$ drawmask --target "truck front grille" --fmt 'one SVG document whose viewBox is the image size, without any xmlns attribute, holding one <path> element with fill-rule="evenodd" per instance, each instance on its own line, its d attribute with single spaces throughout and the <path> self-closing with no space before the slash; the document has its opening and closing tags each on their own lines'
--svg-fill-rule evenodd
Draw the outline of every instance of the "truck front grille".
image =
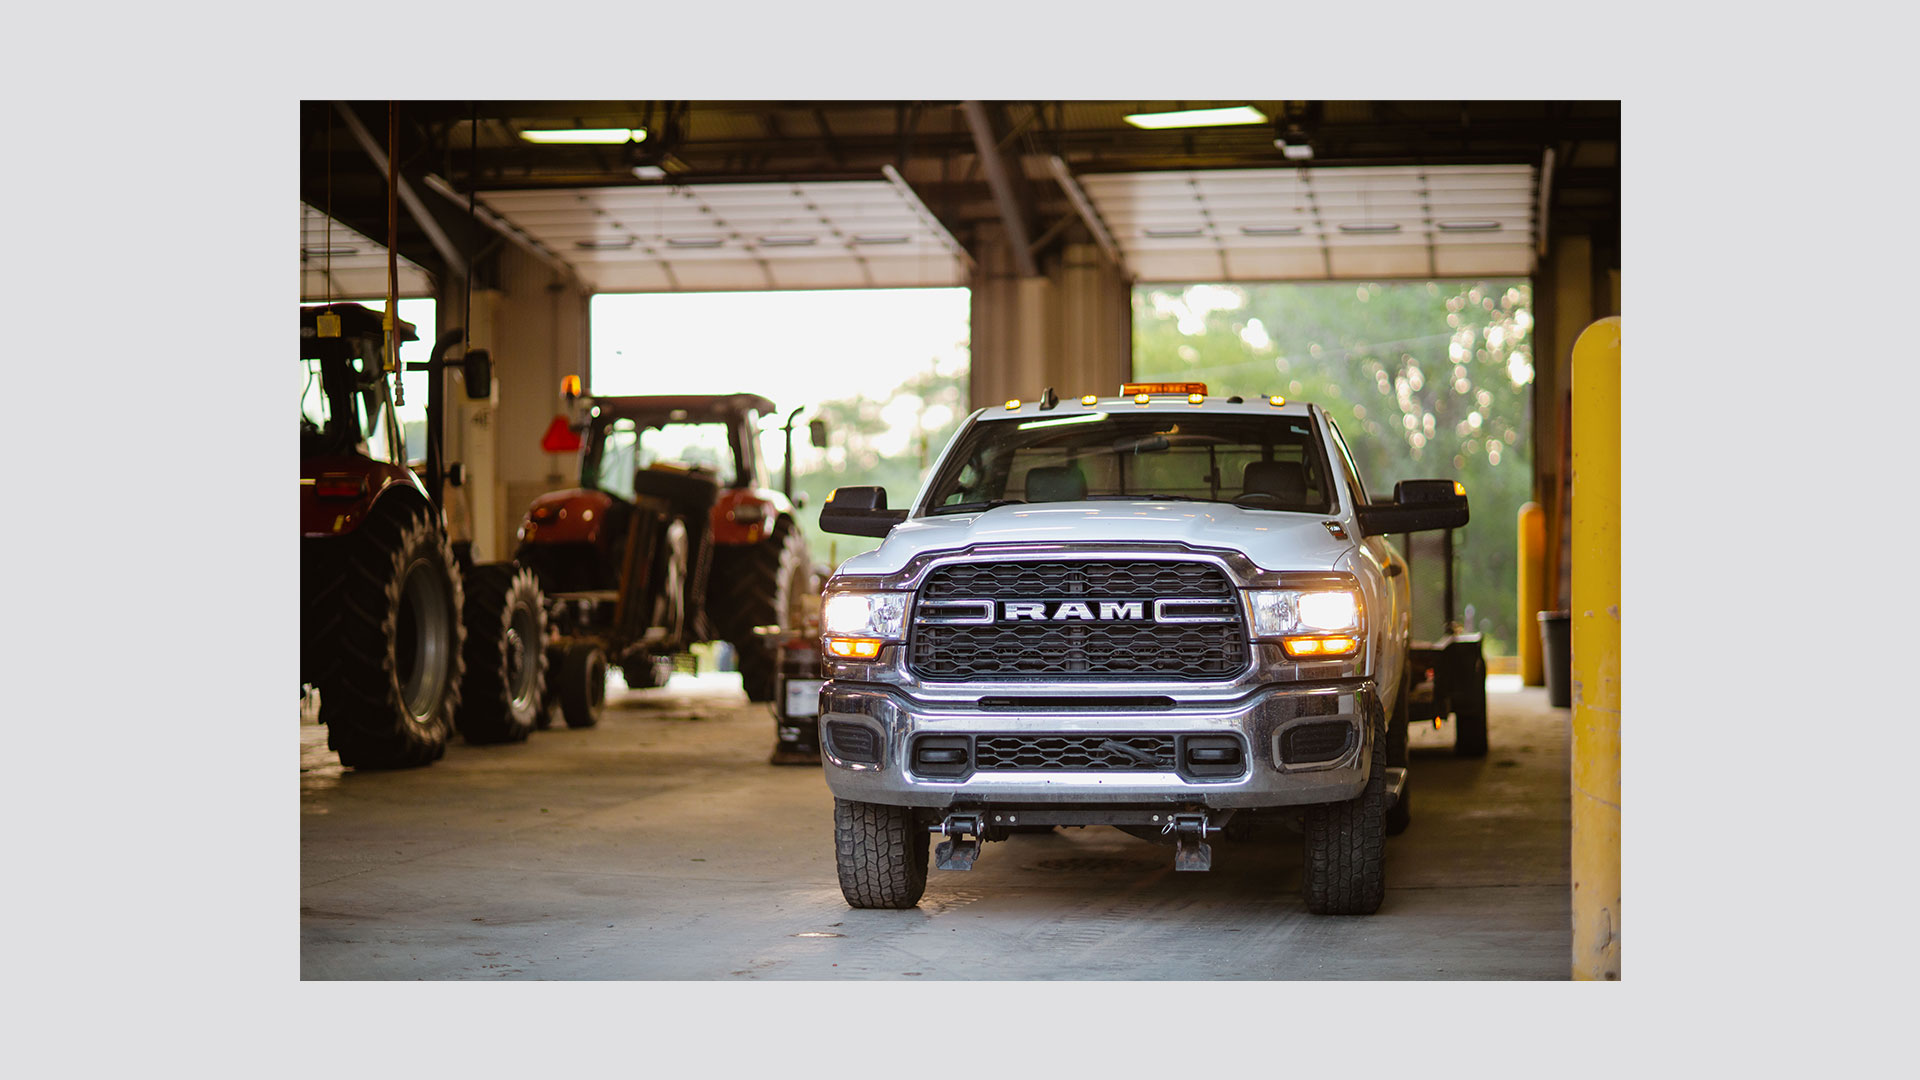
<svg viewBox="0 0 1920 1080">
<path fill-rule="evenodd" d="M 1095 735 L 1032 735 L 981 735 L 976 738 L 975 767 L 979 770 L 1088 770 L 1175 771 L 1175 737 L 1169 734 Z"/>
<path fill-rule="evenodd" d="M 1221 568 L 1203 562 L 1136 560 L 953 563 L 932 570 L 918 595 L 921 602 L 942 601 L 947 613 L 965 609 L 955 601 L 987 601 L 985 622 L 932 621 L 916 613 L 908 644 L 909 663 L 922 677 L 957 680 L 1044 678 L 1195 681 L 1232 677 L 1245 669 L 1250 653 L 1234 587 Z M 1040 602 L 1052 610 L 1058 603 L 1077 600 L 1139 602 L 1145 618 L 1009 620 L 996 618 L 1005 601 Z M 1159 621 L 1153 617 L 1158 600 L 1187 601 L 1169 612 L 1181 619 L 1215 618 L 1221 621 Z"/>
</svg>

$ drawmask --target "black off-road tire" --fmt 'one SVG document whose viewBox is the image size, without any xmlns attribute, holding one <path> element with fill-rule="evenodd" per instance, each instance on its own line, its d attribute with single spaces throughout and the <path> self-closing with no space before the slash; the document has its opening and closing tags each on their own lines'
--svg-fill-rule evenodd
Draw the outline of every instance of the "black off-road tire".
<svg viewBox="0 0 1920 1080">
<path fill-rule="evenodd" d="M 665 686 L 674 669 L 673 656 L 660 656 L 642 652 L 630 653 L 621 666 L 623 678 L 630 689 L 651 689 Z"/>
<path fill-rule="evenodd" d="M 917 905 L 924 893 L 930 860 L 930 836 L 911 808 L 835 799 L 835 834 L 837 874 L 846 902 L 853 908 L 907 909 Z"/>
<path fill-rule="evenodd" d="M 424 509 L 387 498 L 375 506 L 353 534 L 303 542 L 303 655 L 321 699 L 319 721 L 328 726 L 328 743 L 345 766 L 366 770 L 424 766 L 443 756 L 461 697 L 464 634 L 461 579 L 445 535 Z"/>
<path fill-rule="evenodd" d="M 1384 898 L 1384 861 L 1387 811 L 1385 783 L 1386 755 L 1377 749 L 1371 756 L 1368 781 L 1363 793 L 1350 801 L 1309 806 L 1303 818 L 1304 858 L 1303 893 L 1308 910 L 1316 914 L 1363 915 L 1376 913 Z"/>
<path fill-rule="evenodd" d="M 559 697 L 562 716 L 567 726 L 574 729 L 593 728 L 599 721 L 604 707 L 607 664 L 602 650 L 595 644 L 579 643 L 568 648 L 561 662 Z"/>
<path fill-rule="evenodd" d="M 535 720 L 535 729 L 544 731 L 552 728 L 553 714 L 559 707 L 561 676 L 564 655 L 564 651 L 548 644 L 543 650 L 545 660 L 544 685 L 540 708 Z"/>
<path fill-rule="evenodd" d="M 789 631 L 799 624 L 805 595 L 811 581 L 810 553 L 801 533 L 784 517 L 770 538 L 755 545 L 715 547 L 707 610 L 719 635 L 734 646 L 746 694 L 752 702 L 771 702 L 776 690 L 778 637 L 755 634 L 755 628 L 775 624 Z"/>
<path fill-rule="evenodd" d="M 455 719 L 459 731 L 470 744 L 494 744 L 524 741 L 533 731 L 542 710 L 545 692 L 545 608 L 535 571 L 509 563 L 476 565 L 465 579 L 466 664 L 461 703 Z"/>
</svg>

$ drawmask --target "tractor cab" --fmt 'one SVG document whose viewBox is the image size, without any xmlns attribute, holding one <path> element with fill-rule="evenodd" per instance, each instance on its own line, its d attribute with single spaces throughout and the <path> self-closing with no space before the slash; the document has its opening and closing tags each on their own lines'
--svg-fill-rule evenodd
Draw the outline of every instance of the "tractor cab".
<svg viewBox="0 0 1920 1080">
<path fill-rule="evenodd" d="M 402 466 L 404 449 L 385 374 L 383 315 L 359 304 L 339 303 L 302 308 L 300 333 L 302 370 L 301 423 L 301 457 L 360 457 Z M 417 332 L 409 322 L 396 319 L 396 338 L 403 343 L 417 340 Z"/>
</svg>

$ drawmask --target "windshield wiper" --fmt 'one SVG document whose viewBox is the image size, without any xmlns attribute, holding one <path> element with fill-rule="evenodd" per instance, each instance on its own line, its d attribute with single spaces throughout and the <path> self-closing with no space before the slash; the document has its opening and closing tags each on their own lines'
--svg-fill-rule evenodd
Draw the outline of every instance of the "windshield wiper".
<svg viewBox="0 0 1920 1080">
<path fill-rule="evenodd" d="M 1215 501 L 1198 497 L 1181 495 L 1145 494 L 1104 494 L 1087 496 L 1087 500 L 1163 501 Z"/>
<path fill-rule="evenodd" d="M 958 503 L 936 507 L 929 511 L 929 516 L 942 514 L 984 511 L 1010 504 L 1024 504 L 1025 500 L 1019 499 L 1002 498 Z"/>
</svg>

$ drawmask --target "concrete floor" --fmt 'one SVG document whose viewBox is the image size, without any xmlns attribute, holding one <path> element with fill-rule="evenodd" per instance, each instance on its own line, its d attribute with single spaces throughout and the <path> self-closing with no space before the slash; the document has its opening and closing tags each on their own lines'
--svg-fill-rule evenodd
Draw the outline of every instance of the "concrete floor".
<svg viewBox="0 0 1920 1080">
<path fill-rule="evenodd" d="M 1451 730 L 1416 729 L 1412 761 L 1414 825 L 1388 843 L 1386 903 L 1375 917 L 1311 917 L 1300 902 L 1300 840 L 1291 832 L 1246 843 L 1215 839 L 1213 872 L 1174 873 L 1170 850 L 1107 828 L 1059 830 L 988 845 L 972 872 L 934 872 L 917 911 L 852 911 L 839 896 L 831 855 L 831 798 L 817 768 L 767 766 L 773 725 L 766 707 L 747 705 L 734 675 L 678 676 L 664 689 L 630 692 L 611 681 L 605 719 L 595 730 L 538 732 L 523 746 L 455 746 L 432 768 L 365 775 L 342 769 L 310 715 L 301 720 L 301 973 L 308 980 L 875 979 L 915 980 L 1566 979 L 1570 946 L 1568 712 L 1547 707 L 1544 692 L 1496 676 L 1489 698 L 1491 755 L 1477 762 L 1451 756 Z"/>
</svg>

